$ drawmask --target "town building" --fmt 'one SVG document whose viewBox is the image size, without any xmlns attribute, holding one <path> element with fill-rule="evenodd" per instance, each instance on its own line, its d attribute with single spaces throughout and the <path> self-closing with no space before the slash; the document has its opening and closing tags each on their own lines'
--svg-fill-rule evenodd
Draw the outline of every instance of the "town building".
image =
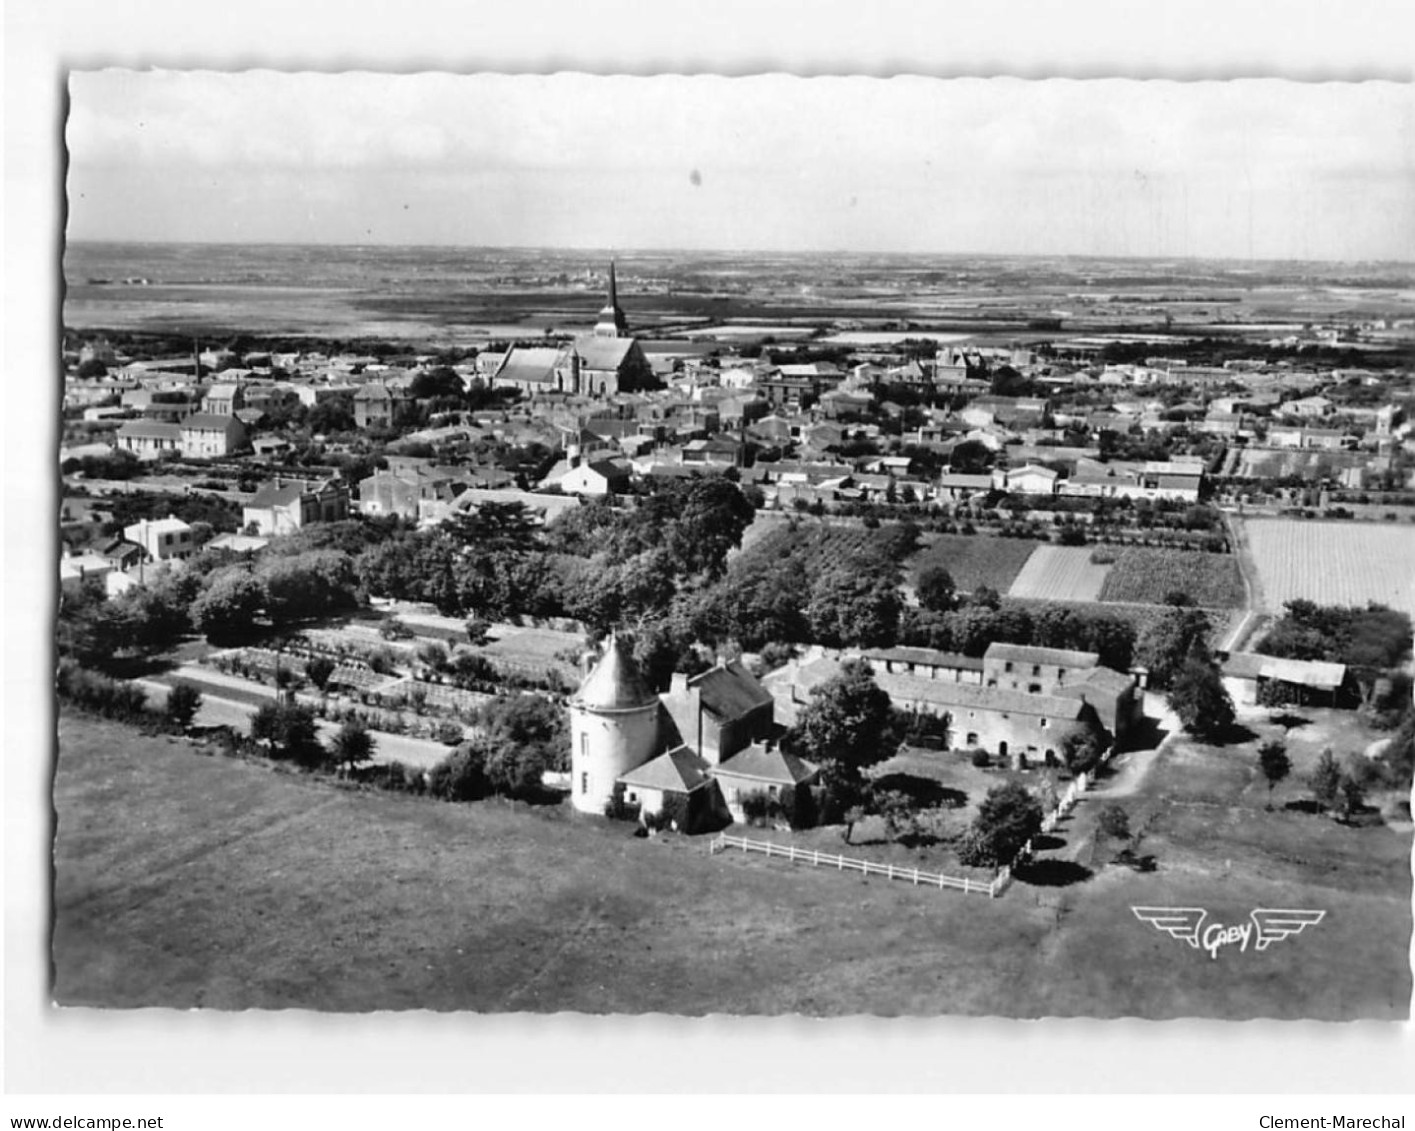
<svg viewBox="0 0 1415 1131">
<path fill-rule="evenodd" d="M 151 561 L 183 560 L 193 555 L 196 551 L 191 525 L 170 515 L 166 519 L 144 520 L 124 528 L 124 540 L 141 546 Z"/>
<path fill-rule="evenodd" d="M 348 487 L 341 481 L 332 479 L 322 481 L 292 480 L 279 477 L 259 488 L 255 495 L 243 505 L 243 526 L 250 533 L 269 536 L 293 533 L 313 523 L 342 521 L 348 518 L 350 499 Z"/>
</svg>

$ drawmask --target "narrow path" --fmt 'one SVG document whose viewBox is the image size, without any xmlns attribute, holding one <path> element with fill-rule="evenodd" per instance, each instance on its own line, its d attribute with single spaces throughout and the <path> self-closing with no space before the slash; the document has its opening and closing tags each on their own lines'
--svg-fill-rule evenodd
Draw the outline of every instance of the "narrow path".
<svg viewBox="0 0 1415 1131">
<path fill-rule="evenodd" d="M 1245 593 L 1244 612 L 1235 627 L 1222 641 L 1219 646 L 1222 651 L 1231 652 L 1241 647 L 1251 634 L 1262 609 L 1261 591 L 1254 564 L 1247 547 L 1246 535 L 1237 519 L 1231 513 L 1223 512 L 1225 522 Z"/>
<path fill-rule="evenodd" d="M 427 739 L 370 730 L 374 743 L 373 763 L 380 764 L 395 761 L 422 769 L 429 769 L 445 759 L 452 748 L 444 744 Z M 248 733 L 250 720 L 258 709 L 256 705 L 203 692 L 201 705 L 193 722 L 198 726 L 208 727 L 225 726 Z M 136 680 L 136 684 L 148 693 L 150 703 L 157 708 L 164 706 L 170 687 L 152 680 Z M 339 725 L 324 719 L 317 719 L 316 723 L 321 739 L 327 742 L 340 729 Z"/>
</svg>

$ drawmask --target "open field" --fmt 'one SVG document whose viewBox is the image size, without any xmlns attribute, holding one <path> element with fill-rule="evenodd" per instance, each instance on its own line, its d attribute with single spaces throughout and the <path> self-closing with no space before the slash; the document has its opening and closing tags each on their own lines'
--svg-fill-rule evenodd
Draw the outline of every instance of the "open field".
<svg viewBox="0 0 1415 1131">
<path fill-rule="evenodd" d="M 1362 606 L 1371 600 L 1415 615 L 1415 528 L 1406 525 L 1249 518 L 1241 520 L 1258 573 L 1265 608 L 1280 613 L 1285 602 L 1298 597 L 1322 604 Z"/>
<path fill-rule="evenodd" d="M 913 559 L 910 567 L 912 576 L 916 577 L 923 569 L 933 565 L 942 565 L 948 570 L 960 592 L 969 593 L 979 586 L 985 585 L 1006 594 L 1039 544 L 1031 540 L 1011 539 L 981 535 L 925 534 L 925 545 Z"/>
<path fill-rule="evenodd" d="M 1108 866 L 1068 888 L 1019 882 L 997 901 L 730 854 L 712 858 L 701 838 L 632 839 L 623 825 L 497 802 L 455 805 L 353 790 L 252 764 L 200 756 L 182 740 L 146 739 L 120 725 L 62 716 L 55 788 L 54 997 L 63 1004 L 238 1008 L 401 1009 L 707 1013 L 906 1014 L 1402 1018 L 1409 1012 L 1409 837 L 1384 829 L 1345 829 L 1321 818 L 1220 806 L 1191 795 L 1188 769 L 1165 777 L 1149 803 L 1161 808 L 1144 845 L 1159 856 L 1159 871 L 1147 876 Z M 1136 904 L 1202 905 L 1227 923 L 1240 921 L 1252 907 L 1311 906 L 1328 910 L 1327 921 L 1261 953 L 1228 951 L 1215 961 L 1134 919 Z M 1057 831 L 1063 843 L 1080 835 L 1095 806 L 1088 800 Z"/>
<path fill-rule="evenodd" d="M 1087 547 L 1070 547 L 1043 544 L 1038 546 L 1026 561 L 1007 592 L 1007 596 L 1029 599 L 1097 602 L 1111 566 L 1091 562 L 1091 549 Z"/>
<path fill-rule="evenodd" d="M 1245 603 L 1245 594 L 1237 559 L 1231 555 L 1179 550 L 1129 547 L 1122 549 L 1106 577 L 1099 599 L 1108 602 L 1163 604 L 1167 595 L 1176 591 L 1186 594 L 1196 605 L 1207 608 L 1237 608 Z"/>
</svg>

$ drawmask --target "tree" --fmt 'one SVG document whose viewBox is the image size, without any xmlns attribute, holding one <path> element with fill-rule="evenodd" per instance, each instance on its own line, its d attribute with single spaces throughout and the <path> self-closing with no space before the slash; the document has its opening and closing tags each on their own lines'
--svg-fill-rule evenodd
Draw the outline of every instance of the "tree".
<svg viewBox="0 0 1415 1131">
<path fill-rule="evenodd" d="M 922 606 L 932 611 L 945 612 L 953 608 L 956 597 L 956 585 L 950 572 L 942 565 L 932 565 L 923 569 L 920 573 L 915 586 L 917 596 Z"/>
<path fill-rule="evenodd" d="M 168 694 L 165 710 L 167 718 L 175 725 L 185 730 L 190 726 L 202 702 L 202 696 L 199 690 L 188 682 L 178 682 L 173 686 Z"/>
<path fill-rule="evenodd" d="M 900 742 L 893 725 L 893 709 L 888 694 L 877 686 L 869 664 L 861 659 L 844 661 L 838 674 L 815 688 L 791 735 L 791 743 L 800 754 L 820 766 L 824 785 L 844 806 L 864 793 L 863 769 L 892 757 Z"/>
<path fill-rule="evenodd" d="M 314 712 L 310 707 L 295 703 L 272 703 L 263 704 L 251 719 L 250 732 L 253 739 L 268 743 L 272 758 L 294 761 L 306 767 L 319 766 L 325 759 L 325 752 L 319 741 Z"/>
<path fill-rule="evenodd" d="M 1131 835 L 1129 824 L 1128 815 L 1122 806 L 1112 803 L 1103 808 L 1098 817 L 1098 827 L 1106 836 L 1119 840 L 1129 840 Z"/>
<path fill-rule="evenodd" d="M 950 467 L 953 472 L 963 474 L 976 474 L 988 472 L 995 462 L 995 455 L 983 442 L 976 440 L 965 440 L 955 446 L 950 455 Z"/>
<path fill-rule="evenodd" d="M 1161 689 L 1168 687 L 1183 665 L 1197 643 L 1203 650 L 1207 650 L 1210 628 L 1208 617 L 1201 610 L 1175 608 L 1148 626 L 1140 636 L 1135 645 L 1135 661 L 1148 670 L 1150 687 Z"/>
<path fill-rule="evenodd" d="M 1348 773 L 1340 776 L 1339 787 L 1340 814 L 1341 820 L 1349 820 L 1364 808 L 1365 802 L 1365 789 L 1359 778 L 1352 774 Z"/>
<path fill-rule="evenodd" d="M 534 693 L 494 697 L 478 711 L 477 723 L 482 733 L 481 749 L 483 771 L 490 789 L 513 796 L 533 797 L 541 791 L 544 771 L 568 769 L 569 737 L 564 711 L 549 699 Z"/>
<path fill-rule="evenodd" d="M 1020 782 L 1010 782 L 991 789 L 980 806 L 978 814 L 964 839 L 959 855 L 965 864 L 972 866 L 999 866 L 1011 862 L 1023 846 L 1040 831 L 1044 815 L 1039 801 Z"/>
<path fill-rule="evenodd" d="M 1084 704 L 1075 723 L 1064 732 L 1060 741 L 1060 750 L 1064 765 L 1074 774 L 1088 772 L 1096 767 L 1110 742 L 1110 737 L 1101 724 L 1093 708 Z"/>
<path fill-rule="evenodd" d="M 206 586 L 190 606 L 190 614 L 194 627 L 211 639 L 220 640 L 238 637 L 249 632 L 257 615 L 265 604 L 265 590 L 263 585 L 242 566 L 219 570 L 209 578 Z"/>
<path fill-rule="evenodd" d="M 1263 743 L 1258 752 L 1260 767 L 1267 782 L 1269 793 L 1268 809 L 1271 809 L 1271 799 L 1273 788 L 1290 774 L 1291 764 L 1284 742 L 1274 739 Z"/>
<path fill-rule="evenodd" d="M 1218 667 L 1207 654 L 1200 641 L 1196 641 L 1184 663 L 1172 680 L 1168 698 L 1185 731 L 1206 742 L 1220 741 L 1233 725 L 1235 718 L 1234 708 Z"/>
<path fill-rule="evenodd" d="M 830 646 L 890 646 L 896 638 L 900 611 L 900 602 L 896 579 L 887 572 L 860 569 L 854 561 L 845 561 L 837 567 L 824 570 L 816 580 L 805 613 L 814 639 Z"/>
<path fill-rule="evenodd" d="M 485 747 L 477 742 L 468 742 L 459 747 L 431 769 L 428 774 L 428 792 L 433 796 L 449 801 L 469 801 L 484 798 L 492 792 L 485 770 Z"/>
<path fill-rule="evenodd" d="M 322 693 L 326 690 L 330 679 L 335 671 L 336 665 L 334 661 L 327 656 L 317 655 L 310 658 L 305 664 L 305 674 L 311 684 Z"/>
<path fill-rule="evenodd" d="M 444 366 L 420 371 L 415 374 L 409 386 L 409 392 L 416 399 L 453 398 L 460 403 L 464 395 L 464 385 L 461 377 L 450 368 Z"/>
<path fill-rule="evenodd" d="M 332 754 L 336 763 L 352 772 L 361 765 L 372 761 L 375 745 L 373 737 L 362 720 L 357 718 L 351 718 L 345 721 L 333 739 Z"/>
<path fill-rule="evenodd" d="M 1324 808 L 1330 808 L 1335 801 L 1341 784 L 1342 774 L 1330 747 L 1325 747 L 1307 780 L 1308 786 L 1314 797 Z"/>
</svg>

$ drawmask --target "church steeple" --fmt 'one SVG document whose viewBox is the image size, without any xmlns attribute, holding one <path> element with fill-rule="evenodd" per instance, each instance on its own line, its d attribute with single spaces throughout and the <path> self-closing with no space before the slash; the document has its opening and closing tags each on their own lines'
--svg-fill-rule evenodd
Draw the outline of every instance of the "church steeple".
<svg viewBox="0 0 1415 1131">
<path fill-rule="evenodd" d="M 607 304 L 599 313 L 599 319 L 594 330 L 594 336 L 604 338 L 624 338 L 630 336 L 627 318 L 618 303 L 615 263 L 611 258 L 609 273 Z"/>
</svg>

